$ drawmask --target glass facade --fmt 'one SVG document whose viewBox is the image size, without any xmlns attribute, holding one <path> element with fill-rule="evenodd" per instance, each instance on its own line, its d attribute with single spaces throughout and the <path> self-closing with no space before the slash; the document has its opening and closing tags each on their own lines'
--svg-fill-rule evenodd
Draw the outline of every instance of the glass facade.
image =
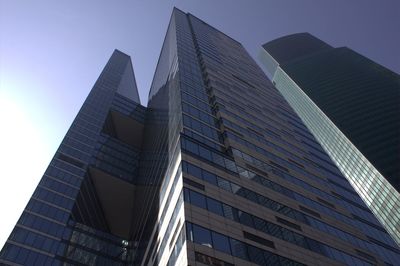
<svg viewBox="0 0 400 266">
<path fill-rule="evenodd" d="M 240 43 L 190 14 L 174 8 L 150 90 L 147 108 L 141 106 L 132 90 L 136 90 L 132 73 L 129 57 L 116 50 L 87 99 L 0 255 L 0 264 L 61 265 L 309 265 L 395 265 L 400 259 L 400 251 L 307 128 Z"/>
<path fill-rule="evenodd" d="M 124 231 L 114 227 L 109 211 L 101 191 L 101 179 L 108 174 L 122 183 L 132 185 L 136 183 L 140 147 L 129 142 L 124 141 L 124 137 L 116 134 L 125 134 L 116 120 L 124 119 L 131 123 L 140 125 L 144 123 L 145 107 L 140 105 L 129 56 L 115 50 L 72 124 L 16 225 L 0 254 L 0 264 L 21 265 L 51 265 L 74 264 L 97 265 L 123 265 L 132 260 L 132 243 Z M 112 196 L 114 192 L 111 187 L 107 192 Z"/>
<path fill-rule="evenodd" d="M 400 100 L 400 76 L 347 48 L 334 48 L 327 46 L 321 41 L 308 34 L 295 34 L 280 38 L 264 45 L 264 60 L 274 62 L 275 66 L 273 80 L 277 88 L 300 116 L 305 124 L 315 136 L 367 205 L 388 231 L 396 242 L 400 244 L 400 227 L 399 160 L 400 126 L 397 116 Z M 289 51 L 295 50 L 298 44 L 309 48 L 301 55 Z M 288 50 L 288 57 L 282 56 Z"/>
<path fill-rule="evenodd" d="M 175 9 L 172 16 L 156 72 L 174 78 L 179 82 L 172 87 L 166 77 L 159 87 L 179 91 L 178 115 L 181 119 L 179 135 L 180 150 L 175 163 L 170 163 L 171 169 L 162 181 L 158 218 L 141 265 L 231 265 L 313 265 L 317 264 L 338 265 L 371 265 L 380 264 L 395 265 L 400 258 L 399 249 L 301 120 L 250 57 L 241 44 L 195 17 Z M 156 75 L 153 84 L 160 79 Z"/>
</svg>

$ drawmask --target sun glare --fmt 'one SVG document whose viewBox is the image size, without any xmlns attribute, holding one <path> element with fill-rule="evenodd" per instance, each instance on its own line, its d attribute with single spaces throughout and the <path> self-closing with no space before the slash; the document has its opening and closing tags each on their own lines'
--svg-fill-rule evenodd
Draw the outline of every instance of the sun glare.
<svg viewBox="0 0 400 266">
<path fill-rule="evenodd" d="M 0 247 L 2 247 L 16 223 L 40 179 L 45 169 L 49 155 L 48 146 L 43 136 L 40 131 L 40 125 L 36 125 L 33 118 L 35 112 L 22 104 L 17 97 L 8 94 L 13 91 L 11 87 L 5 90 L 3 86 L 0 92 L 0 120 L 2 124 L 2 130 L 0 130 L 0 160 L 1 164 L 0 187 L 0 208 L 1 212 L 7 214 L 0 219 Z"/>
</svg>

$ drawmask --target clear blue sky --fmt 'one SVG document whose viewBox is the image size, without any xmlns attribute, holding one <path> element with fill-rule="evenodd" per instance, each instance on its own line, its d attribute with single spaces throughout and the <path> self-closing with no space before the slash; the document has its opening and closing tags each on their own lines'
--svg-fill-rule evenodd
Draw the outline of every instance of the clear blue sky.
<svg viewBox="0 0 400 266">
<path fill-rule="evenodd" d="M 115 47 L 131 56 L 142 102 L 146 105 L 148 92 L 173 6 L 195 15 L 242 43 L 252 56 L 257 57 L 261 44 L 287 34 L 307 31 L 334 46 L 347 46 L 400 74 L 400 0 L 335 0 L 327 1 L 300 0 L 294 1 L 230 0 L 140 1 L 129 0 L 111 1 L 40 1 L 26 1 L 0 0 L 0 119 L 1 123 L 0 140 L 0 248 L 8 236 L 72 121 Z"/>
</svg>

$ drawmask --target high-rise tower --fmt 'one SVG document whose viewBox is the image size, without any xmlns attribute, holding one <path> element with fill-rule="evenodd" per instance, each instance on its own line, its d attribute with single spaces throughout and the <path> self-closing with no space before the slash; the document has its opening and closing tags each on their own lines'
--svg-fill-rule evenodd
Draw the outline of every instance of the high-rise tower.
<svg viewBox="0 0 400 266">
<path fill-rule="evenodd" d="M 346 47 L 334 48 L 306 32 L 282 37 L 265 44 L 263 58 L 269 71 L 274 75 L 273 80 L 276 86 L 299 115 L 307 126 L 351 183 L 366 203 L 384 225 L 399 245 L 400 242 L 400 122 L 398 118 L 400 114 L 400 76 Z"/>
<path fill-rule="evenodd" d="M 124 84 L 124 67 L 130 59 L 119 52 L 113 55 L 81 110 L 94 107 L 91 115 L 104 114 L 96 119 L 99 124 L 93 150 L 88 150 L 88 163 L 80 167 L 74 154 L 63 157 L 67 169 L 81 169 L 82 182 L 76 184 L 76 193 L 70 196 L 71 210 L 65 213 L 65 223 L 57 223 L 61 235 L 53 237 L 45 227 L 35 227 L 20 221 L 0 254 L 0 262 L 28 264 L 27 262 L 46 259 L 49 263 L 139 265 L 351 265 L 394 264 L 400 260 L 400 251 L 310 133 L 241 44 L 190 14 L 174 9 L 151 86 L 147 109 L 120 95 L 117 88 Z M 48 250 L 35 242 L 42 237 L 57 238 L 55 250 Z M 42 215 L 37 209 L 28 212 L 33 218 L 47 216 L 46 221 L 54 221 L 46 208 Z M 55 181 L 66 183 L 74 172 L 70 170 L 61 177 L 56 176 Z M 108 67 L 116 60 L 126 62 L 117 69 Z M 104 109 L 90 98 L 105 100 Z M 97 143 L 98 134 L 108 141 Z M 51 204 L 60 209 L 63 200 Z M 96 151 L 104 151 L 103 157 L 95 155 Z M 110 150 L 100 149 L 108 142 Z M 79 140 L 84 143 L 91 138 Z M 101 78 L 110 75 L 110 80 Z M 101 158 L 104 165 L 97 162 Z"/>
</svg>

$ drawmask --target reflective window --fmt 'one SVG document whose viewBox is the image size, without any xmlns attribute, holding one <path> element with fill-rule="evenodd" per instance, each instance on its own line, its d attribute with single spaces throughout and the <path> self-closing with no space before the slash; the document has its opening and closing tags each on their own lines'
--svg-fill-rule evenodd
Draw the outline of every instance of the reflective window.
<svg viewBox="0 0 400 266">
<path fill-rule="evenodd" d="M 231 248 L 232 252 L 232 255 L 240 258 L 245 260 L 249 260 L 249 258 L 247 252 L 246 245 L 242 242 L 234 239 L 230 239 Z"/>
<path fill-rule="evenodd" d="M 211 235 L 210 231 L 204 228 L 193 224 L 193 234 L 194 242 L 198 244 L 204 245 L 209 247 L 212 248 L 212 244 Z"/>
<path fill-rule="evenodd" d="M 212 232 L 213 247 L 214 249 L 227 253 L 231 253 L 229 241 L 228 237 L 225 236 L 221 234 L 214 232 Z"/>
<path fill-rule="evenodd" d="M 198 193 L 193 191 L 190 191 L 190 199 L 192 204 L 199 207 L 206 209 L 206 200 L 204 196 L 204 195 Z"/>
<path fill-rule="evenodd" d="M 223 212 L 222 205 L 220 202 L 215 200 L 208 197 L 207 198 L 207 204 L 208 210 L 221 216 L 223 216 Z"/>
</svg>

